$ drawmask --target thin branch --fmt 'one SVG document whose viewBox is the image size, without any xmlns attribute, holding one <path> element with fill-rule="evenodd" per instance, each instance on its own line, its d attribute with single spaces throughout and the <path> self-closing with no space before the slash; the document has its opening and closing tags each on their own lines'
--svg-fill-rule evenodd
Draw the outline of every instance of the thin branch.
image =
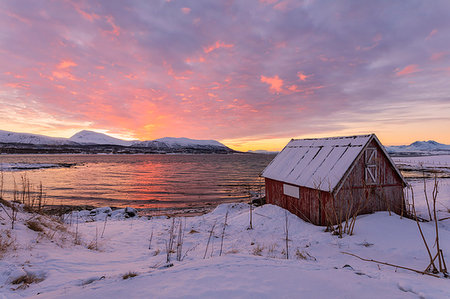
<svg viewBox="0 0 450 299">
<path fill-rule="evenodd" d="M 349 255 L 357 258 L 364 261 L 378 263 L 376 264 L 381 264 L 394 267 L 411 271 L 421 274 L 426 275 L 432 276 L 438 278 L 440 278 L 440 276 L 422 271 L 410 268 L 384 262 L 371 259 L 366 259 L 351 253 L 345 252 L 340 252 L 343 254 Z"/>
</svg>

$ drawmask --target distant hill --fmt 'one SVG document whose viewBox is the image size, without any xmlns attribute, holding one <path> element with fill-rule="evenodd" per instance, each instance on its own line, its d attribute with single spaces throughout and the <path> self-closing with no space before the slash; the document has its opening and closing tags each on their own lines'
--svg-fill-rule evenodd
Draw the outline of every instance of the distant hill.
<svg viewBox="0 0 450 299">
<path fill-rule="evenodd" d="M 66 145 L 73 144 L 75 143 L 69 140 L 70 139 L 62 138 L 49 137 L 47 136 L 27 133 L 19 133 L 0 130 L 0 143 L 18 143 L 23 144 L 46 145 Z"/>
<path fill-rule="evenodd" d="M 248 153 L 250 153 L 263 154 L 272 155 L 280 153 L 278 151 L 274 151 L 260 150 L 248 150 Z"/>
<path fill-rule="evenodd" d="M 443 144 L 432 140 L 427 141 L 418 141 L 414 142 L 409 145 L 391 146 L 386 148 L 389 154 L 394 155 L 427 155 L 446 154 L 450 154 L 450 145 Z"/>
<path fill-rule="evenodd" d="M 41 135 L 3 131 L 0 130 L 0 153 L 103 153 L 229 153 L 236 152 L 216 140 L 198 140 L 186 138 L 182 138 L 166 137 L 155 140 L 141 141 L 129 141 L 115 138 L 106 134 L 85 130 L 79 132 L 69 138 L 57 138 Z"/>
<path fill-rule="evenodd" d="M 83 130 L 70 137 L 69 140 L 80 144 L 95 144 L 114 145 L 129 146 L 133 144 L 133 141 L 127 141 L 116 138 L 110 136 L 105 134 L 92 131 L 84 130 Z"/>
</svg>

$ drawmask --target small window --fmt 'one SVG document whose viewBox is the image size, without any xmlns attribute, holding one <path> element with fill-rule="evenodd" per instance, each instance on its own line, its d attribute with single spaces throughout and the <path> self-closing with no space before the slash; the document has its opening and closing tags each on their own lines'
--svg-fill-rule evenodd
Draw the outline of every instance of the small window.
<svg viewBox="0 0 450 299">
<path fill-rule="evenodd" d="M 375 148 L 367 148 L 365 152 L 365 183 L 368 185 L 374 185 L 378 183 L 378 175 L 377 162 L 376 164 L 377 158 L 377 149 Z"/>
<path fill-rule="evenodd" d="M 286 195 L 300 199 L 300 192 L 299 187 L 294 186 L 286 184 L 283 184 L 283 191 L 284 195 Z"/>
</svg>

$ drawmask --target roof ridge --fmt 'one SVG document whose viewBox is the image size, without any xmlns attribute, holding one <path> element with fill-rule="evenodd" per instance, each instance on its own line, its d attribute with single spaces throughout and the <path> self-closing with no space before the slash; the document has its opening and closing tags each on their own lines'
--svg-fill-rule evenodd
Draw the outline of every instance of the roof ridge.
<svg viewBox="0 0 450 299">
<path fill-rule="evenodd" d="M 342 139 L 346 139 L 362 137 L 369 137 L 375 134 L 373 133 L 369 133 L 371 134 L 352 135 L 348 136 L 337 136 L 331 137 L 313 138 L 297 138 L 299 139 L 292 138 L 291 141 L 304 140 L 325 140 Z"/>
</svg>

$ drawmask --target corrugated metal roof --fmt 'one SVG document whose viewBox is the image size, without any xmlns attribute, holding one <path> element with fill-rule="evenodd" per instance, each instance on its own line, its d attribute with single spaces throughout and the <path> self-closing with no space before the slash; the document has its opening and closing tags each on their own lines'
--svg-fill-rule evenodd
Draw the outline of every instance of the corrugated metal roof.
<svg viewBox="0 0 450 299">
<path fill-rule="evenodd" d="M 330 192 L 334 190 L 362 150 L 374 135 L 360 135 L 358 136 L 338 137 L 314 139 L 292 139 L 286 146 L 263 171 L 262 176 L 268 178 L 292 184 Z"/>
</svg>

